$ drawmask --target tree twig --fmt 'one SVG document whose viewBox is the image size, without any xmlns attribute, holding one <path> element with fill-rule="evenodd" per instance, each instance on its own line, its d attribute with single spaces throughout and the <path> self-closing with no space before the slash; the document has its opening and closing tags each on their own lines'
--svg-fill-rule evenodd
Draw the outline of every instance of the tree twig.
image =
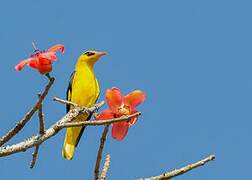
<svg viewBox="0 0 252 180">
<path fill-rule="evenodd" d="M 106 180 L 108 169 L 109 169 L 111 156 L 108 154 L 106 157 L 106 159 L 101 173 L 100 180 Z"/>
<path fill-rule="evenodd" d="M 35 148 L 35 150 L 33 154 L 32 155 L 33 159 L 32 157 L 32 161 L 30 165 L 30 168 L 33 168 L 35 164 L 38 152 L 39 148 L 39 146 L 38 144 Z"/>
<path fill-rule="evenodd" d="M 52 77 L 48 84 L 45 88 L 45 89 L 41 96 L 38 100 L 36 104 L 33 107 L 25 116 L 21 121 L 17 123 L 15 127 L 9 131 L 6 135 L 0 138 L 0 146 L 1 146 L 7 142 L 21 130 L 30 119 L 32 116 L 36 111 L 39 107 L 39 106 L 42 102 L 47 94 L 54 81 L 54 77 L 53 79 Z"/>
<path fill-rule="evenodd" d="M 44 134 L 44 115 L 42 109 L 42 101 L 40 105 L 39 104 L 38 112 L 39 122 L 40 128 L 39 132 L 40 134 Z M 41 95 L 41 94 L 38 95 L 40 99 Z"/>
<path fill-rule="evenodd" d="M 42 109 L 42 101 L 41 104 L 39 106 L 38 110 L 39 126 L 40 126 L 39 130 L 39 134 L 42 135 L 44 134 L 44 115 Z M 30 168 L 33 168 L 36 162 L 37 155 L 39 150 L 39 145 L 36 145 L 35 148 L 35 150 L 33 154 L 32 155 L 33 158 L 32 159 L 30 166 Z M 38 95 L 39 99 L 41 96 L 40 92 Z"/>
<path fill-rule="evenodd" d="M 147 178 L 142 178 L 138 180 L 165 180 L 170 179 L 183 174 L 187 172 L 200 166 L 202 166 L 206 163 L 215 159 L 215 155 L 212 155 L 208 157 L 193 164 L 190 164 L 186 166 L 179 169 L 176 169 L 170 172 L 167 172 L 161 175 L 153 177 Z"/>
<path fill-rule="evenodd" d="M 64 104 L 73 105 L 74 107 L 78 107 L 78 105 L 77 104 L 70 101 L 59 99 L 61 98 L 54 97 L 53 100 L 56 101 L 57 101 Z"/>
<path fill-rule="evenodd" d="M 100 140 L 100 146 L 98 151 L 96 163 L 95 168 L 95 175 L 94 179 L 97 180 L 98 180 L 99 176 L 100 160 L 101 162 L 103 147 L 104 149 L 104 144 L 106 140 L 106 138 L 109 128 L 109 124 L 106 124 L 104 128 L 104 130 L 102 136 Z"/>
<path fill-rule="evenodd" d="M 62 124 L 73 121 L 80 113 L 84 113 L 83 108 L 81 108 L 77 107 L 77 108 L 71 110 L 64 116 L 58 121 L 48 129 L 47 129 L 43 135 L 39 134 L 36 135 L 29 138 L 28 139 L 18 143 L 10 146 L 0 147 L 0 157 L 6 156 L 19 152 L 25 151 L 28 149 L 37 145 L 39 145 L 45 141 L 46 140 L 57 134 L 62 128 Z M 89 108 L 85 108 L 88 109 L 88 112 L 93 112 L 101 107 L 106 103 L 103 101 L 98 104 Z"/>
<path fill-rule="evenodd" d="M 124 115 L 118 118 L 111 119 L 107 120 L 91 121 L 77 122 L 70 123 L 66 123 L 61 125 L 62 128 L 74 127 L 81 126 L 95 126 L 109 124 L 116 122 L 121 122 L 129 120 L 134 117 L 136 117 L 142 114 L 140 113 L 142 112 L 137 112 L 137 113 L 130 115 Z"/>
</svg>

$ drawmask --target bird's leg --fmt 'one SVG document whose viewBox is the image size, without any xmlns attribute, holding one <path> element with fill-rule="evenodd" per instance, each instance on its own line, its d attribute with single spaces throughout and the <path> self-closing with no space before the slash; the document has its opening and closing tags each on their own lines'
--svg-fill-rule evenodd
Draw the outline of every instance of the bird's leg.
<svg viewBox="0 0 252 180">
<path fill-rule="evenodd" d="M 97 103 L 92 106 L 95 107 L 95 111 L 93 112 L 97 112 L 99 109 L 99 103 L 98 105 Z"/>
<path fill-rule="evenodd" d="M 86 113 L 84 114 L 88 114 L 91 113 L 89 109 L 89 108 L 83 106 L 82 108 L 81 106 L 81 112 Z"/>
</svg>

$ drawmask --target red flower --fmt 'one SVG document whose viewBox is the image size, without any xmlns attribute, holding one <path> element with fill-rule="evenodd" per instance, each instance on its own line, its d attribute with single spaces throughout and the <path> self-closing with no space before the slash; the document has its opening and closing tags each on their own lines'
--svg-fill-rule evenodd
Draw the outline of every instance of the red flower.
<svg viewBox="0 0 252 180">
<path fill-rule="evenodd" d="M 115 87 L 114 86 L 111 90 L 109 89 L 107 90 L 105 95 L 109 109 L 104 110 L 101 114 L 96 117 L 95 120 L 104 120 L 111 119 L 119 117 L 123 115 L 128 115 L 137 113 L 139 111 L 133 110 L 144 101 L 146 96 L 142 91 L 138 90 L 132 92 L 126 96 L 124 97 L 119 89 Z M 135 117 L 126 122 L 122 122 L 112 123 L 112 137 L 120 141 L 126 136 L 129 126 L 131 126 L 135 124 L 138 118 L 139 117 Z"/>
<path fill-rule="evenodd" d="M 38 70 L 41 74 L 46 74 L 52 71 L 52 66 L 51 61 L 56 61 L 56 51 L 61 50 L 63 54 L 64 52 L 64 45 L 62 45 L 58 44 L 50 48 L 47 52 L 45 51 L 39 51 L 35 46 L 35 54 L 30 57 L 30 58 L 23 60 L 16 65 L 15 68 L 17 71 L 21 71 L 22 68 L 26 65 L 27 65 Z"/>
</svg>

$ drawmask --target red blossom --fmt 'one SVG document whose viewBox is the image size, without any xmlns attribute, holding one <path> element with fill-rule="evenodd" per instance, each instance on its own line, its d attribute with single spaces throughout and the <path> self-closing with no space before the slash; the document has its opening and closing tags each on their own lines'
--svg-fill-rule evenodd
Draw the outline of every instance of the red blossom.
<svg viewBox="0 0 252 180">
<path fill-rule="evenodd" d="M 35 54 L 30 57 L 30 58 L 23 60 L 16 65 L 15 68 L 17 71 L 21 71 L 22 68 L 26 65 L 27 65 L 38 70 L 41 74 L 47 74 L 52 71 L 52 66 L 51 61 L 56 61 L 56 52 L 59 50 L 61 50 L 63 54 L 64 52 L 64 45 L 59 44 L 50 48 L 47 52 L 45 51 L 40 51 L 35 48 Z"/>
<path fill-rule="evenodd" d="M 129 115 L 137 113 L 139 111 L 133 110 L 144 101 L 146 96 L 142 91 L 138 90 L 132 92 L 126 96 L 124 97 L 119 89 L 115 87 L 111 88 L 113 89 L 108 89 L 106 92 L 105 97 L 107 100 L 107 102 L 109 109 L 104 110 L 101 114 L 95 117 L 95 120 L 105 120 L 112 119 L 116 117 L 119 117 L 123 115 Z M 128 122 L 120 122 L 112 123 L 112 137 L 120 141 L 125 137 L 128 131 L 129 126 L 131 126 L 135 124 L 138 118 L 139 117 L 133 117 L 135 118 L 131 118 Z"/>
</svg>

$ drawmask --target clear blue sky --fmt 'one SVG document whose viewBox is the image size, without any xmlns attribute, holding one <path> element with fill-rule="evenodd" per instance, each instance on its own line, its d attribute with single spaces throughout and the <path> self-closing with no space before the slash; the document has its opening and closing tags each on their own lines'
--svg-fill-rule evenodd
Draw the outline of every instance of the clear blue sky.
<svg viewBox="0 0 252 180">
<path fill-rule="evenodd" d="M 95 66 L 95 72 L 100 84 L 101 90 L 100 100 L 104 100 L 105 90 L 114 86 L 120 88 L 125 95 L 138 88 L 147 94 L 146 101 L 137 109 L 143 113 L 136 125 L 131 127 L 126 138 L 120 142 L 112 139 L 110 132 L 104 150 L 104 155 L 111 154 L 112 158 L 108 179 L 131 179 L 156 175 L 197 161 L 211 154 L 217 155 L 215 161 L 182 176 L 176 179 L 198 180 L 207 179 L 249 179 L 252 159 L 251 127 L 252 123 L 252 59 L 251 55 L 252 41 L 251 8 L 252 2 L 248 0 L 220 0 L 202 1 L 198 0 L 122 1 L 36 1 L 1 1 L 0 14 L 1 23 L 0 34 L 1 64 L 0 69 L 1 89 L 1 119 L 0 136 L 4 135 L 20 120 L 36 101 L 37 93 L 42 91 L 48 80 L 26 66 L 21 72 L 15 71 L 14 66 L 21 60 L 30 56 L 33 50 L 30 42 L 35 41 L 39 49 L 46 49 L 58 43 L 65 44 L 65 54 L 58 56 L 58 61 L 53 64 L 54 69 L 52 75 L 57 79 L 44 103 L 45 121 L 47 128 L 64 115 L 66 106 L 52 101 L 52 97 L 64 98 L 69 77 L 79 56 L 88 49 L 109 52 Z M 103 127 L 88 127 L 71 162 L 60 157 L 65 134 L 65 130 L 41 145 L 35 169 L 28 169 L 33 149 L 0 159 L 1 178 L 26 180 L 37 179 L 93 179 L 95 160 Z M 12 139 L 9 143 L 16 143 L 38 132 L 38 121 L 36 115 L 18 136 Z"/>
</svg>

